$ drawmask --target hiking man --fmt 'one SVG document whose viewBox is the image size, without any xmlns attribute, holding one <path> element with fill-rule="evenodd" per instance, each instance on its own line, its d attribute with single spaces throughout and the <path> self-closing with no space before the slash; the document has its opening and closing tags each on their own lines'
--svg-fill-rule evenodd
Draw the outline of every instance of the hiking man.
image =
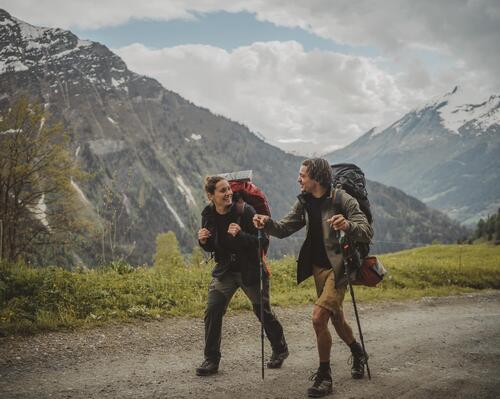
<svg viewBox="0 0 500 399">
<path fill-rule="evenodd" d="M 299 254 L 297 266 L 297 284 L 302 282 L 313 274 L 318 297 L 313 308 L 312 321 L 316 335 L 319 358 L 319 368 L 313 376 L 314 384 L 307 390 L 309 397 L 322 397 L 332 392 L 332 382 L 330 362 L 332 339 L 328 326 L 329 319 L 331 320 L 338 336 L 350 347 L 353 361 L 351 371 L 352 377 L 356 379 L 363 378 L 366 359 L 362 347 L 355 339 L 351 328 L 345 319 L 342 306 L 346 290 L 347 280 L 344 276 L 343 258 L 339 242 L 339 233 L 341 229 L 356 242 L 369 242 L 373 235 L 373 231 L 357 201 L 343 190 L 332 187 L 332 169 L 325 159 L 316 158 L 303 161 L 299 171 L 298 181 L 301 193 L 290 212 L 280 221 L 274 221 L 269 216 L 256 214 L 253 219 L 254 226 L 277 238 L 287 237 L 306 226 L 307 235 Z"/>
</svg>

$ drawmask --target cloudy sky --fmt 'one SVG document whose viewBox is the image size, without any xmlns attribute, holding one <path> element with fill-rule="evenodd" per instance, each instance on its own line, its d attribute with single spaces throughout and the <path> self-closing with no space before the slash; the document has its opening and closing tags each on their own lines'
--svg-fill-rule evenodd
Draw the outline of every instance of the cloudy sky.
<svg viewBox="0 0 500 399">
<path fill-rule="evenodd" d="M 0 0 L 0 5 L 14 16 L 32 24 L 70 29 L 80 37 L 102 42 L 121 56 L 132 70 L 156 78 L 165 86 L 199 105 L 243 123 L 265 137 L 267 141 L 284 149 L 302 154 L 321 153 L 344 146 L 371 128 L 394 121 L 411 109 L 460 85 L 474 102 L 500 92 L 500 1 L 496 0 L 260 0 L 105 0 L 37 0 Z"/>
</svg>

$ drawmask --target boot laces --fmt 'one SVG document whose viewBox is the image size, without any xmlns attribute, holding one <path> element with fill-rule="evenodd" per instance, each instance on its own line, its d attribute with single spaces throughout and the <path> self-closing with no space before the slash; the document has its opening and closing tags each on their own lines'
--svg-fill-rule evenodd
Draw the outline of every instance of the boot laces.
<svg viewBox="0 0 500 399">
<path fill-rule="evenodd" d="M 314 382 L 313 386 L 318 387 L 321 383 L 322 381 L 326 379 L 330 379 L 330 376 L 325 372 L 318 370 L 310 375 L 309 380 L 314 381 Z"/>
<path fill-rule="evenodd" d="M 368 355 L 366 354 L 358 353 L 360 354 L 351 354 L 349 358 L 348 359 L 348 364 L 355 367 L 360 367 L 366 364 L 366 360 L 368 359 Z"/>
</svg>

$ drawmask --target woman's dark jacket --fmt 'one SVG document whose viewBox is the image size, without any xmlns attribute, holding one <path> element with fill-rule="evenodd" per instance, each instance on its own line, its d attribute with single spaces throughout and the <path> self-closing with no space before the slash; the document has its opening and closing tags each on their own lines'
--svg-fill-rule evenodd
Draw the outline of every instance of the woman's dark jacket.
<svg viewBox="0 0 500 399">
<path fill-rule="evenodd" d="M 216 265 L 212 272 L 212 276 L 222 280 L 225 274 L 231 269 L 231 264 L 236 261 L 242 274 L 242 282 L 246 285 L 253 285 L 259 283 L 259 266 L 258 245 L 257 230 L 254 226 L 252 221 L 255 211 L 250 205 L 245 204 L 242 208 L 233 203 L 230 212 L 230 222 L 239 224 L 242 230 L 234 237 L 230 236 L 229 240 L 225 240 L 226 246 L 221 245 L 218 236 L 215 218 L 216 216 L 216 210 L 213 204 L 206 206 L 202 213 L 202 227 L 210 230 L 211 235 L 205 244 L 198 243 L 205 251 L 214 253 Z M 268 246 L 268 239 L 264 236 L 262 245 Z"/>
</svg>

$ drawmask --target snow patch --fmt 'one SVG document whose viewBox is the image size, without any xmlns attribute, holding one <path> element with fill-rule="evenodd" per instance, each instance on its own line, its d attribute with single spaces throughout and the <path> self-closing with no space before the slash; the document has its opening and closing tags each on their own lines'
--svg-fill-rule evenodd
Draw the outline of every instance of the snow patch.
<svg viewBox="0 0 500 399">
<path fill-rule="evenodd" d="M 1 131 L 0 134 L 15 134 L 20 133 L 23 131 L 20 129 L 7 129 L 9 130 Z"/>
<path fill-rule="evenodd" d="M 45 194 L 42 194 L 36 206 L 32 208 L 27 207 L 37 220 L 38 220 L 46 227 L 49 232 L 51 232 L 51 229 L 47 219 L 47 209 L 48 209 L 44 199 L 45 199 Z"/>
<path fill-rule="evenodd" d="M 420 113 L 427 108 L 436 108 L 440 116 L 443 126 L 452 133 L 459 134 L 459 129 L 466 124 L 473 121 L 474 127 L 484 130 L 495 124 L 500 124 L 500 96 L 495 95 L 484 101 L 477 99 L 472 99 L 472 94 L 466 92 L 459 87 L 455 87 L 452 91 L 443 95 L 435 97 L 414 112 Z"/>
<path fill-rule="evenodd" d="M 125 193 L 122 193 L 122 201 L 124 208 L 125 206 L 125 210 L 128 216 L 129 214 L 130 216 L 130 203 L 129 199 Z"/>
<path fill-rule="evenodd" d="M 202 136 L 197 134 L 191 134 L 190 138 L 193 140 L 197 141 L 202 139 Z"/>
<path fill-rule="evenodd" d="M 175 210 L 170 204 L 165 196 L 161 190 L 158 190 L 160 193 L 165 204 L 167 208 L 174 216 L 174 217 L 181 228 L 185 229 L 186 228 L 184 224 L 179 216 Z"/>
<path fill-rule="evenodd" d="M 70 182 L 72 186 L 77 192 L 83 201 L 85 203 L 90 205 L 90 201 L 88 200 L 83 192 L 73 179 L 72 177 L 70 180 Z"/>
<path fill-rule="evenodd" d="M 16 72 L 25 71 L 29 69 L 26 65 L 17 59 L 12 59 L 12 57 L 8 57 L 5 61 L 0 61 L 0 74 L 3 74 L 7 72 Z"/>
<path fill-rule="evenodd" d="M 80 146 L 78 146 L 75 152 L 75 157 L 79 157 L 78 156 L 80 150 Z"/>
<path fill-rule="evenodd" d="M 111 118 L 112 117 L 107 116 L 107 118 L 112 124 L 117 125 L 118 123 Z"/>
<path fill-rule="evenodd" d="M 178 187 L 182 194 L 185 196 L 187 203 L 196 206 L 196 202 L 189 187 L 186 185 L 181 176 L 177 176 L 176 179 L 179 185 Z"/>
</svg>

